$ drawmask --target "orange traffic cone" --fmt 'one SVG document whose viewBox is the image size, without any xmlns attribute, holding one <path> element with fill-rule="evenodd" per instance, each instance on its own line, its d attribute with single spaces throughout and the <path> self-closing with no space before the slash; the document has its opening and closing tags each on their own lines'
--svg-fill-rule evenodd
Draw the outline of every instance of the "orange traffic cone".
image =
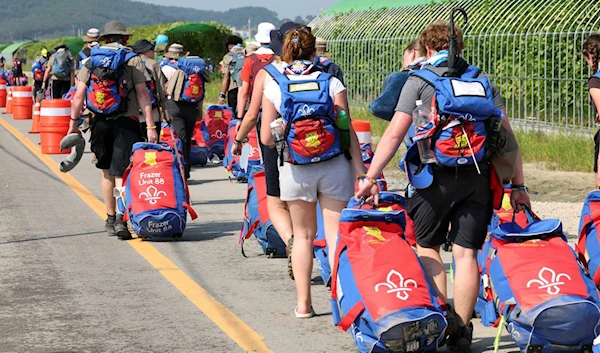
<svg viewBox="0 0 600 353">
<path fill-rule="evenodd" d="M 41 105 L 42 104 L 38 101 L 37 100 L 34 106 L 33 121 L 31 131 L 28 133 L 32 134 L 35 134 L 40 133 L 39 128 L 39 126 Z"/>
<path fill-rule="evenodd" d="M 6 108 L 5 113 L 8 114 L 12 114 L 12 99 L 13 101 L 12 92 L 12 87 L 7 87 L 7 95 Z"/>
</svg>

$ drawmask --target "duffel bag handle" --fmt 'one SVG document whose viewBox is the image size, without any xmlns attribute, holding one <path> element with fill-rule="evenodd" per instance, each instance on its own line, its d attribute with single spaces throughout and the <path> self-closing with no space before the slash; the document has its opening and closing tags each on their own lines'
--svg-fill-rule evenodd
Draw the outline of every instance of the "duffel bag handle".
<svg viewBox="0 0 600 353">
<path fill-rule="evenodd" d="M 533 223 L 540 220 L 533 212 L 529 206 L 525 204 L 521 204 L 519 205 L 523 207 L 523 212 L 524 212 L 527 218 L 528 223 Z M 515 210 L 513 212 L 512 222 L 514 223 L 518 212 L 519 211 Z"/>
</svg>

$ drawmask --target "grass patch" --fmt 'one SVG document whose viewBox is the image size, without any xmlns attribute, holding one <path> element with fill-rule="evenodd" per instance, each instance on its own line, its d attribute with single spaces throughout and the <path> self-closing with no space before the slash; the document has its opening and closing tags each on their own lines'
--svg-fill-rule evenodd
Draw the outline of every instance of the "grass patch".
<svg viewBox="0 0 600 353">
<path fill-rule="evenodd" d="M 570 171 L 589 172 L 593 172 L 594 154 L 594 143 L 592 138 L 587 136 L 574 134 L 560 133 L 548 133 L 537 131 L 515 131 L 524 162 L 544 163 L 548 169 L 555 170 Z"/>
</svg>

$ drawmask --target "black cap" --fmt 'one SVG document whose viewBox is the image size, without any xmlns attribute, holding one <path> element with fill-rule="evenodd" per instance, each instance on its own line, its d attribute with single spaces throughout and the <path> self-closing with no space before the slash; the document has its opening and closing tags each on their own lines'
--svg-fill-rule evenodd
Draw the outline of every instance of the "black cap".
<svg viewBox="0 0 600 353">
<path fill-rule="evenodd" d="M 137 54 L 142 54 L 151 50 L 154 50 L 155 45 L 145 39 L 141 39 L 141 40 L 136 41 L 132 48 L 133 48 L 133 51 Z"/>
<path fill-rule="evenodd" d="M 271 31 L 270 36 L 271 40 L 270 47 L 276 55 L 281 56 L 282 54 L 283 44 L 285 35 L 291 30 L 302 28 L 307 28 L 310 32 L 312 28 L 297 23 L 291 22 L 287 22 L 282 24 L 279 30 L 275 30 Z"/>
</svg>

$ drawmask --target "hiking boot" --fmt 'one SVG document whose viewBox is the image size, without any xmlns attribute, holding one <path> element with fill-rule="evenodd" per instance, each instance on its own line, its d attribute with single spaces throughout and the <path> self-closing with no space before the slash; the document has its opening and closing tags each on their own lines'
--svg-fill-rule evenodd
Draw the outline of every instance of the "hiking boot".
<svg viewBox="0 0 600 353">
<path fill-rule="evenodd" d="M 288 260 L 287 271 L 289 276 L 292 280 L 296 280 L 295 279 L 293 271 L 292 260 L 293 238 L 294 237 L 291 237 L 288 243 Z"/>
<path fill-rule="evenodd" d="M 108 236 L 116 236 L 117 234 L 115 230 L 115 226 L 116 218 L 114 215 L 112 216 L 109 215 L 107 221 L 106 219 L 105 228 Z"/>
<path fill-rule="evenodd" d="M 446 342 L 449 351 L 453 353 L 471 353 L 471 347 L 473 335 L 473 326 L 470 322 L 468 326 L 460 326 L 455 333 L 449 336 Z"/>
<path fill-rule="evenodd" d="M 127 223 L 123 221 L 123 216 L 124 215 L 120 214 L 116 216 L 116 221 L 114 227 L 115 232 L 119 239 L 124 240 L 128 240 L 133 239 L 133 238 L 128 228 Z"/>
</svg>

